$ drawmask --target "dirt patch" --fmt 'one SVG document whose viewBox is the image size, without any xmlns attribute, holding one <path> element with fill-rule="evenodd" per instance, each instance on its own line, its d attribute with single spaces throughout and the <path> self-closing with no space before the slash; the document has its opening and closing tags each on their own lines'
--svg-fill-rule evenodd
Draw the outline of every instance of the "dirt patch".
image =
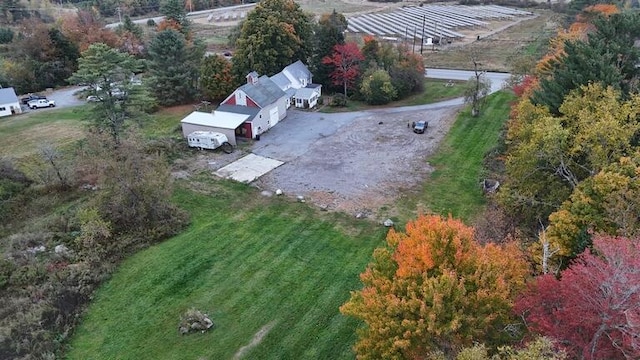
<svg viewBox="0 0 640 360">
<path fill-rule="evenodd" d="M 250 350 L 261 342 L 262 340 L 273 327 L 277 323 L 274 321 L 264 326 L 255 334 L 250 343 L 240 348 L 236 353 L 232 359 L 240 359 Z"/>
<path fill-rule="evenodd" d="M 397 113 L 381 111 L 367 113 L 354 119 L 340 128 L 331 136 L 322 136 L 313 142 L 306 153 L 288 162 L 256 181 L 259 187 L 273 190 L 281 189 L 288 195 L 301 195 L 314 204 L 328 210 L 342 211 L 365 216 L 375 215 L 381 207 L 390 208 L 402 191 L 420 184 L 432 170 L 427 160 L 435 151 L 455 120 L 459 107 L 452 107 L 444 109 L 428 110 L 411 110 Z M 428 130 L 423 134 L 414 134 L 410 124 L 420 120 L 429 120 Z"/>
</svg>

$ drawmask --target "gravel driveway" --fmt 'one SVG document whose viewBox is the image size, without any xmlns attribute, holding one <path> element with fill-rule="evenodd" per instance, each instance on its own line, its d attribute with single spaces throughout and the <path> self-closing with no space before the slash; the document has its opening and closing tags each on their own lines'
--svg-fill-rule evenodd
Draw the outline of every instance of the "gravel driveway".
<svg viewBox="0 0 640 360">
<path fill-rule="evenodd" d="M 85 101 L 78 99 L 74 94 L 84 88 L 79 86 L 70 86 L 62 89 L 54 90 L 51 92 L 44 92 L 40 94 L 47 96 L 46 97 L 51 100 L 54 100 L 56 104 L 56 108 L 62 108 L 76 106 L 85 104 Z M 52 108 L 45 108 L 34 110 L 28 109 L 25 104 L 23 107 L 23 111 L 46 111 Z M 25 94 L 17 97 L 22 98 Z"/>
<path fill-rule="evenodd" d="M 285 164 L 265 175 L 254 183 L 261 188 L 271 190 L 281 189 L 289 195 L 302 195 L 312 203 L 327 209 L 350 212 L 374 212 L 382 206 L 392 203 L 397 197 L 401 189 L 416 186 L 429 174 L 431 169 L 426 159 L 437 149 L 439 143 L 449 130 L 460 108 L 460 99 L 447 102 L 416 107 L 385 109 L 352 113 L 327 114 L 289 110 L 287 118 L 263 135 L 253 146 L 252 153 L 284 161 Z M 408 124 L 421 120 L 426 120 L 430 123 L 425 134 L 414 134 Z"/>
</svg>

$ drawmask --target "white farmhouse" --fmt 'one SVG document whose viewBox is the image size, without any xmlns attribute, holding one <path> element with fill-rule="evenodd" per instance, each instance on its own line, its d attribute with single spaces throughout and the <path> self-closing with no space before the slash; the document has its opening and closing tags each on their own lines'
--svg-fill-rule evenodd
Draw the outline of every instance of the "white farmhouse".
<svg viewBox="0 0 640 360">
<path fill-rule="evenodd" d="M 9 87 L 10 88 L 0 88 L 0 117 L 13 115 L 14 114 L 19 114 L 22 112 L 19 100 L 13 88 Z"/>
<path fill-rule="evenodd" d="M 312 108 L 316 106 L 318 100 L 321 95 L 321 85 L 312 83 L 312 74 L 303 62 L 299 60 L 294 63 L 287 66 L 279 73 L 271 77 L 271 80 L 283 90 L 287 95 L 287 108 L 293 104 L 299 108 Z"/>
</svg>

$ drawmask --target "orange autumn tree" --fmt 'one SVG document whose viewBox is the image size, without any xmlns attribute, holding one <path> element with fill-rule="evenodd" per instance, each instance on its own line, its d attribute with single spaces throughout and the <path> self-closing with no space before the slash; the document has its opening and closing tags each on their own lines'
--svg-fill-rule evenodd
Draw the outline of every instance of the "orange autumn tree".
<svg viewBox="0 0 640 360">
<path fill-rule="evenodd" d="M 554 62 L 561 61 L 562 57 L 566 55 L 564 49 L 565 42 L 582 41 L 586 40 L 589 32 L 592 32 L 595 28 L 592 22 L 599 16 L 603 16 L 607 17 L 613 14 L 620 12 L 616 5 L 606 4 L 598 4 L 584 8 L 583 13 L 577 14 L 575 22 L 570 25 L 568 29 L 559 30 L 556 36 L 550 40 L 548 53 L 536 64 L 536 71 L 538 76 L 549 76 Z"/>
<path fill-rule="evenodd" d="M 444 219 L 438 216 L 422 216 L 406 225 L 406 233 L 399 233 L 392 230 L 387 234 L 387 246 L 375 250 L 372 261 L 360 277 L 364 285 L 362 290 L 352 292 L 351 297 L 340 309 L 342 313 L 363 320 L 366 325 L 357 332 L 359 336 L 355 348 L 358 359 L 421 359 L 431 353 L 441 351 L 450 356 L 458 348 L 480 342 L 493 346 L 503 344 L 511 334 L 504 330 L 513 322 L 511 310 L 514 297 L 523 287 L 528 271 L 526 262 L 515 244 L 501 246 L 493 244 L 481 245 L 473 239 L 473 229 L 452 218 Z"/>
</svg>

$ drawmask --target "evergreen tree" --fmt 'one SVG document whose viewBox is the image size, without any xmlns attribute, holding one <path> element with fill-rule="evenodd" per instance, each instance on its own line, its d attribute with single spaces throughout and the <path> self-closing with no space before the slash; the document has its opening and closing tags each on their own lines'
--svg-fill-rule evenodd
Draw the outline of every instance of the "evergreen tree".
<svg viewBox="0 0 640 360">
<path fill-rule="evenodd" d="M 167 0 L 161 4 L 160 11 L 165 17 L 165 21 L 174 22 L 180 25 L 180 32 L 186 36 L 190 31 L 190 22 L 187 17 L 184 0 Z"/>
<path fill-rule="evenodd" d="M 590 34 L 587 41 L 566 42 L 564 50 L 566 55 L 551 61 L 551 75 L 540 80 L 540 89 L 534 92 L 531 100 L 536 104 L 541 104 L 545 106 L 555 115 L 559 115 L 559 108 L 567 94 L 571 91 L 589 83 L 600 83 L 605 86 L 611 86 L 622 91 L 623 97 L 636 90 L 640 73 L 640 69 L 636 67 L 637 61 L 640 56 L 640 50 L 634 46 L 635 39 L 640 38 L 640 15 L 636 13 L 612 14 L 609 18 L 601 17 L 593 22 L 596 29 L 595 33 Z"/>
<path fill-rule="evenodd" d="M 195 98 L 197 93 L 197 81 L 201 62 L 204 55 L 204 47 L 199 43 L 188 44 L 182 34 L 174 30 L 169 29 L 158 33 L 149 46 L 149 70 L 151 77 L 148 83 L 154 95 L 160 104 L 168 106 L 187 103 Z"/>
<path fill-rule="evenodd" d="M 53 52 L 55 60 L 49 62 L 52 67 L 52 73 L 56 84 L 64 83 L 65 80 L 75 72 L 77 68 L 78 58 L 80 58 L 80 53 L 77 46 L 73 43 L 56 28 L 51 28 L 49 31 L 49 36 L 53 48 Z"/>
<path fill-rule="evenodd" d="M 142 70 L 143 66 L 142 62 L 125 53 L 120 52 L 102 43 L 92 44 L 84 53 L 79 60 L 78 70 L 67 80 L 72 84 L 85 84 L 89 85 L 91 95 L 96 97 L 97 101 L 92 109 L 91 121 L 94 128 L 100 132 L 107 132 L 116 146 L 120 144 L 127 120 L 136 110 L 149 106 L 150 100 L 141 86 L 131 85 L 131 76 Z"/>
</svg>

